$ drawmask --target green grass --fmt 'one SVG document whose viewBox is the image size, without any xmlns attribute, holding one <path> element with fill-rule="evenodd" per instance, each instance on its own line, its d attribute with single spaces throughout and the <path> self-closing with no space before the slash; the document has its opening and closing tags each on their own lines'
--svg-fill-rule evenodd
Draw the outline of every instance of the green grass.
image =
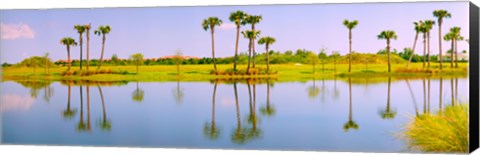
<svg viewBox="0 0 480 155">
<path fill-rule="evenodd" d="M 161 65 L 153 66 L 140 66 L 137 74 L 135 66 L 104 66 L 101 70 L 111 70 L 113 74 L 94 74 L 86 76 L 80 76 L 83 74 L 62 75 L 66 71 L 66 67 L 55 67 L 50 69 L 47 75 L 42 67 L 37 69 L 22 67 L 9 67 L 3 68 L 2 75 L 2 80 L 20 80 L 24 79 L 51 80 L 80 80 L 103 81 L 173 81 L 177 80 L 188 81 L 206 81 L 219 78 L 221 79 L 238 78 L 275 78 L 281 81 L 299 81 L 297 80 L 316 78 L 331 79 L 335 77 L 396 77 L 400 78 L 426 77 L 451 76 L 460 77 L 464 77 L 468 76 L 467 63 L 460 63 L 458 68 L 451 68 L 445 65 L 444 70 L 440 72 L 436 63 L 432 63 L 432 69 L 423 71 L 421 63 L 412 63 L 409 70 L 405 69 L 405 64 L 393 64 L 391 73 L 387 73 L 387 66 L 384 64 L 369 64 L 367 71 L 364 64 L 356 64 L 352 65 L 352 72 L 348 74 L 348 64 L 338 64 L 335 72 L 333 64 L 326 64 L 324 69 L 321 64 L 316 64 L 316 70 L 314 75 L 312 65 L 305 64 L 299 65 L 292 64 L 270 65 L 271 72 L 276 72 L 276 74 L 264 75 L 214 75 L 210 74 L 213 69 L 213 65 L 182 65 L 180 68 L 180 75 L 177 75 L 176 66 Z M 232 69 L 232 65 L 217 65 L 218 70 L 222 72 Z M 246 70 L 246 65 L 239 65 L 238 70 Z M 77 67 L 72 67 L 72 72 L 79 72 Z M 261 68 L 265 69 L 265 65 L 257 65 L 257 68 Z M 91 67 L 90 71 L 95 71 L 97 67 Z"/>
<path fill-rule="evenodd" d="M 426 114 L 414 118 L 411 123 L 407 124 L 404 134 L 410 149 L 424 152 L 447 153 L 468 153 L 468 144 L 469 140 L 468 135 L 468 104 L 461 104 L 456 106 L 447 106 L 443 112 L 435 114 Z"/>
</svg>

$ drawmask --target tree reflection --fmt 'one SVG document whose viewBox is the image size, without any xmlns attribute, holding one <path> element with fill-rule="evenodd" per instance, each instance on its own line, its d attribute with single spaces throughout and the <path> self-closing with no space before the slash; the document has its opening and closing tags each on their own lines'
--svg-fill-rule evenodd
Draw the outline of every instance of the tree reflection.
<svg viewBox="0 0 480 155">
<path fill-rule="evenodd" d="M 352 82 L 350 76 L 349 78 L 349 121 L 344 124 L 343 128 L 346 133 L 347 131 L 348 133 L 349 129 L 353 129 L 357 130 L 359 127 L 359 125 L 353 120 L 352 107 Z"/>
<path fill-rule="evenodd" d="M 440 77 L 439 90 L 439 112 L 442 112 L 442 100 L 443 98 L 442 99 L 443 95 L 442 97 L 443 93 L 443 79 L 444 78 Z"/>
<path fill-rule="evenodd" d="M 47 90 L 47 87 L 53 82 L 47 81 L 37 81 L 21 80 L 16 82 L 22 85 L 23 87 L 30 88 L 30 96 L 37 99 L 39 92 L 42 88 L 45 89 L 45 96 L 51 97 L 53 95 L 53 91 L 52 90 L 50 94 Z"/>
<path fill-rule="evenodd" d="M 104 131 L 110 131 L 111 129 L 111 121 L 107 119 L 106 107 L 105 105 L 103 93 L 101 88 L 100 85 L 97 85 L 98 90 L 101 98 L 103 113 L 103 117 L 101 122 L 99 124 L 100 128 Z"/>
<path fill-rule="evenodd" d="M 410 94 L 412 98 L 412 102 L 414 105 L 415 112 L 417 117 L 419 116 L 418 106 L 417 105 L 414 93 L 412 90 L 409 82 L 408 79 L 405 79 L 406 82 L 409 90 L 410 92 Z M 425 95 L 424 93 L 424 97 L 425 99 Z"/>
<path fill-rule="evenodd" d="M 65 119 L 72 119 L 75 114 L 76 114 L 76 110 L 75 109 L 71 109 L 71 85 L 68 85 L 68 101 L 67 108 L 68 109 L 64 110 L 63 114 L 62 114 Z"/>
<path fill-rule="evenodd" d="M 52 88 L 49 83 L 48 86 L 46 81 L 44 81 L 45 85 L 44 86 L 44 99 L 46 102 L 50 102 L 50 98 L 53 96 L 54 92 L 53 86 Z"/>
<path fill-rule="evenodd" d="M 136 89 L 132 94 L 132 100 L 138 102 L 142 102 L 144 98 L 144 91 L 141 89 L 139 89 L 139 85 L 137 80 L 136 85 Z"/>
<path fill-rule="evenodd" d="M 336 98 L 336 101 L 339 97 L 340 92 L 339 91 L 337 88 L 337 84 L 336 75 L 334 78 L 334 87 L 333 94 L 335 100 Z"/>
<path fill-rule="evenodd" d="M 78 124 L 77 125 L 77 130 L 80 131 L 86 131 L 87 127 L 86 123 L 84 122 L 83 111 L 83 90 L 82 88 L 84 87 L 80 86 L 80 119 Z"/>
<path fill-rule="evenodd" d="M 313 79 L 313 85 L 309 87 L 308 87 L 307 91 L 308 89 L 308 94 L 309 98 L 313 99 L 317 97 L 319 95 L 320 91 L 320 90 L 316 85 L 316 81 L 314 77 Z"/>
<path fill-rule="evenodd" d="M 235 81 L 233 84 L 234 88 L 234 92 L 236 105 L 237 123 L 237 128 L 236 128 L 234 133 L 232 134 L 231 139 L 234 143 L 240 144 L 244 144 L 245 143 L 247 138 L 246 137 L 246 131 L 242 128 L 240 114 L 239 102 L 238 97 L 237 84 Z"/>
<path fill-rule="evenodd" d="M 454 89 L 454 79 L 452 78 L 450 79 L 451 89 L 451 98 L 452 106 L 455 106 L 455 102 Z"/>
<path fill-rule="evenodd" d="M 174 98 L 177 104 L 181 104 L 183 101 L 184 95 L 184 91 L 182 87 L 180 87 L 180 83 L 178 79 L 177 80 L 177 87 L 175 89 L 174 88 L 172 92 L 174 96 Z"/>
<path fill-rule="evenodd" d="M 274 115 L 276 111 L 274 106 L 272 105 L 270 105 L 270 80 L 267 80 L 267 92 L 266 107 L 262 107 L 260 110 L 263 115 L 268 116 L 272 116 Z"/>
<path fill-rule="evenodd" d="M 393 119 L 396 115 L 396 111 L 391 109 L 390 104 L 390 97 L 391 81 L 391 77 L 388 77 L 388 91 L 387 102 L 387 106 L 385 110 L 380 111 L 380 115 L 382 118 L 383 119 Z"/>
<path fill-rule="evenodd" d="M 256 85 L 257 84 L 253 83 L 253 103 L 252 101 L 251 94 L 250 97 L 250 112 L 248 116 L 248 122 L 252 125 L 251 128 L 248 129 L 248 132 L 247 137 L 250 139 L 255 139 L 261 137 L 262 131 L 261 133 L 261 129 L 257 128 L 257 124 L 259 120 L 259 119 L 256 114 Z M 249 90 L 249 95 L 250 93 L 250 81 L 247 81 L 247 83 Z"/>
<path fill-rule="evenodd" d="M 220 134 L 220 132 L 219 128 L 215 123 L 215 101 L 216 95 L 217 83 L 215 80 L 214 86 L 212 100 L 212 119 L 210 123 L 205 123 L 204 130 L 204 134 L 209 138 L 212 140 L 218 139 Z"/>
</svg>

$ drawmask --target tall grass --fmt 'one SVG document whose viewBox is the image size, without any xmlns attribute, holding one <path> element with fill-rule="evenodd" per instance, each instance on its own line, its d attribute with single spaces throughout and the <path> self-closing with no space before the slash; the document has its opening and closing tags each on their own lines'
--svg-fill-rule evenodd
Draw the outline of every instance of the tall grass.
<svg viewBox="0 0 480 155">
<path fill-rule="evenodd" d="M 444 111 L 436 114 L 427 114 L 416 117 L 408 124 L 406 126 L 404 133 L 408 146 L 411 150 L 418 151 L 440 153 L 464 153 L 468 152 L 469 133 L 468 115 L 468 104 L 462 104 L 455 106 L 447 106 Z"/>
</svg>

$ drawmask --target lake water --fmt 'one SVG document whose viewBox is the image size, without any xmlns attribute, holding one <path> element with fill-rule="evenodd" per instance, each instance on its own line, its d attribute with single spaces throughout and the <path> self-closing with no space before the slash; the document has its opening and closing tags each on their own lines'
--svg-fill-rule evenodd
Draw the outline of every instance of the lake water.
<svg viewBox="0 0 480 155">
<path fill-rule="evenodd" d="M 133 82 L 114 84 L 99 83 L 80 86 L 80 83 L 69 85 L 65 82 L 19 82 L 7 81 L 1 83 L 1 143 L 8 144 L 67 145 L 100 146 L 121 146 L 179 148 L 259 149 L 276 150 L 354 151 L 381 152 L 407 152 L 406 142 L 400 138 L 402 127 L 418 113 L 433 112 L 452 103 L 452 97 L 459 102 L 468 102 L 468 78 L 450 78 L 414 79 L 406 80 L 393 78 L 389 80 L 374 81 L 370 79 L 347 79 L 327 80 L 318 79 L 299 82 L 257 81 L 217 82 Z M 428 102 L 428 88 L 430 82 L 430 102 Z M 440 85 L 443 89 L 440 95 Z"/>
</svg>

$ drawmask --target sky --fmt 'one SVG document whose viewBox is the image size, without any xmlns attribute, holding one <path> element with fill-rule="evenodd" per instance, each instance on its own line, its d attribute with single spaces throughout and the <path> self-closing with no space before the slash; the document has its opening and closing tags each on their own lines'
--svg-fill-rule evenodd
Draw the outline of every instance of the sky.
<svg viewBox="0 0 480 155">
<path fill-rule="evenodd" d="M 452 26 L 461 26 L 462 37 L 469 38 L 469 15 L 468 2 L 420 2 L 416 3 L 367 3 L 345 4 L 275 5 L 229 6 L 168 7 L 126 8 L 66 9 L 18 10 L 0 10 L 0 27 L 1 31 L 0 50 L 0 62 L 15 63 L 32 56 L 43 56 L 47 51 L 54 61 L 67 58 L 66 46 L 60 44 L 60 39 L 64 37 L 71 37 L 78 41 L 79 36 L 73 28 L 74 25 L 92 23 L 92 28 L 90 44 L 90 58 L 99 59 L 101 51 L 101 37 L 93 34 L 93 30 L 97 29 L 100 25 L 108 25 L 113 29 L 107 36 L 105 51 L 105 57 L 109 58 L 115 53 L 121 58 L 127 58 L 134 53 L 143 53 L 146 58 L 155 58 L 172 55 L 179 49 L 185 56 L 211 57 L 211 34 L 201 27 L 202 20 L 212 16 L 218 17 L 223 21 L 223 25 L 216 27 L 215 36 L 215 51 L 217 57 L 233 56 L 235 49 L 236 28 L 232 22 L 228 20 L 229 13 L 240 10 L 253 15 L 262 15 L 263 19 L 255 28 L 261 31 L 261 36 L 270 36 L 276 38 L 276 43 L 270 46 L 271 50 L 280 51 L 306 49 L 318 52 L 324 47 L 329 54 L 333 51 L 339 51 L 342 55 L 348 53 L 348 30 L 342 23 L 343 19 L 358 20 L 359 24 L 353 31 L 353 50 L 362 53 L 375 53 L 386 47 L 386 40 L 377 40 L 377 35 L 384 30 L 393 30 L 398 34 L 398 39 L 392 42 L 392 48 L 399 50 L 413 46 L 415 34 L 413 22 L 420 20 L 436 20 L 432 12 L 439 9 L 446 9 L 452 14 L 452 18 L 445 19 L 442 28 L 443 34 L 447 33 Z M 438 24 L 431 30 L 431 49 L 432 53 L 438 53 Z M 248 40 L 241 37 L 239 47 L 240 52 L 248 51 Z M 72 59 L 79 59 L 79 46 L 71 48 Z M 461 40 L 458 44 L 460 51 L 468 49 L 468 43 Z M 417 44 L 416 53 L 423 53 L 422 44 L 420 38 Z M 266 48 L 262 45 L 256 45 L 256 52 L 264 52 Z M 443 52 L 450 48 L 450 43 L 443 41 Z M 241 30 L 251 29 L 250 25 L 245 25 Z M 86 48 L 84 42 L 84 53 Z"/>
</svg>

